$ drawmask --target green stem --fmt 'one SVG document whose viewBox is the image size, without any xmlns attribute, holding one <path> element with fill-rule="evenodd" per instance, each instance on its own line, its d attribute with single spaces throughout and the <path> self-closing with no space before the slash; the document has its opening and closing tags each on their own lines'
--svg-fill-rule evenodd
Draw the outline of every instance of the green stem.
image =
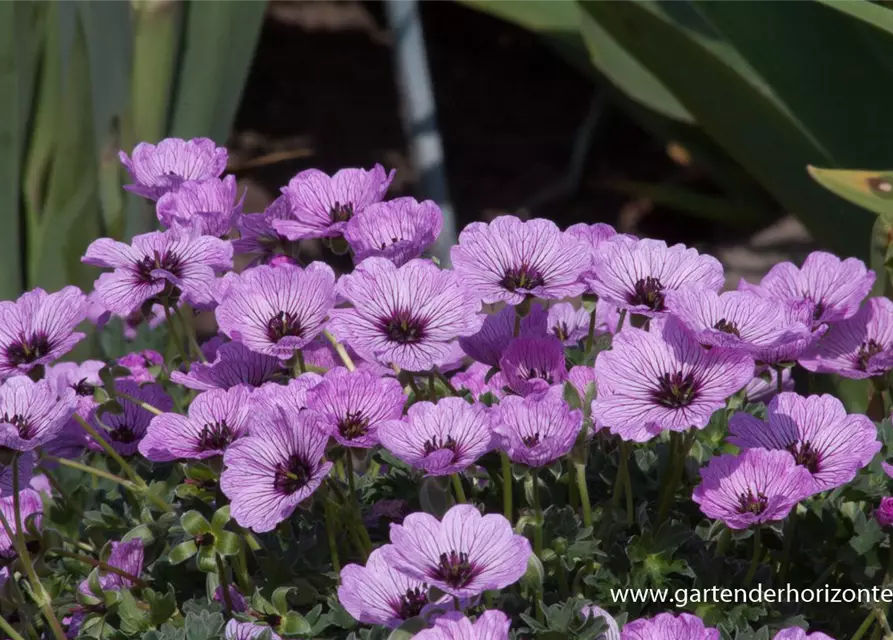
<svg viewBox="0 0 893 640">
<path fill-rule="evenodd" d="M 725 527 L 722 533 L 721 533 L 717 543 L 715 552 L 713 557 L 720 557 L 724 555 L 729 543 L 731 539 L 731 530 Z"/>
<path fill-rule="evenodd" d="M 454 396 L 458 396 L 459 394 L 448 378 L 444 374 L 438 370 L 435 370 L 435 374 L 438 378 L 446 387 L 450 394 Z"/>
<path fill-rule="evenodd" d="M 534 553 L 542 560 L 543 550 L 543 520 L 539 488 L 538 473 L 537 468 L 531 466 L 530 471 L 533 487 L 533 504 L 535 515 L 534 540 Z"/>
<path fill-rule="evenodd" d="M 132 491 L 137 492 L 138 488 L 133 483 L 126 479 L 111 473 L 98 469 L 89 466 L 72 460 L 46 455 L 43 459 L 99 477 L 119 484 Z"/>
<path fill-rule="evenodd" d="M 164 312 L 167 325 L 183 363 L 187 363 L 190 362 L 183 345 L 183 340 L 172 320 L 169 307 L 169 301 L 165 300 L 162 305 Z"/>
<path fill-rule="evenodd" d="M 628 451 L 621 440 L 619 451 L 619 465 L 616 480 L 615 478 L 614 490 L 611 504 L 615 507 L 619 507 L 623 494 L 626 488 L 626 484 L 623 477 L 628 473 Z"/>
<path fill-rule="evenodd" d="M 147 411 L 155 415 L 163 415 L 165 412 L 152 405 L 126 393 L 120 392 L 116 389 L 114 395 L 142 408 Z"/>
<path fill-rule="evenodd" d="M 690 448 L 694 441 L 695 432 L 693 428 L 684 438 L 679 432 L 671 432 L 672 453 L 671 464 L 668 468 L 664 478 L 665 489 L 659 510 L 657 522 L 658 526 L 664 522 L 672 505 L 675 494 L 684 472 L 686 459 Z"/>
<path fill-rule="evenodd" d="M 52 608 L 51 600 L 38 577 L 34 568 L 31 557 L 24 540 L 24 531 L 21 517 L 18 454 L 13 456 L 12 483 L 15 530 L 14 537 L 8 523 L 0 511 L 0 515 L 3 519 L 3 525 L 10 535 L 10 539 L 26 571 L 33 595 L 55 637 L 59 640 L 65 640 L 66 636 Z"/>
<path fill-rule="evenodd" d="M 343 345 L 328 331 L 324 331 L 323 333 L 326 338 L 333 346 L 346 368 L 350 371 L 354 371 L 356 367 Z"/>
<path fill-rule="evenodd" d="M 579 495 L 577 486 L 573 476 L 573 463 L 569 458 L 567 461 L 567 470 L 566 475 L 568 486 L 568 501 L 575 513 L 579 506 Z"/>
<path fill-rule="evenodd" d="M 413 374 L 409 372 L 404 371 L 402 373 L 405 380 L 412 390 L 415 396 L 416 401 L 421 400 L 424 396 L 417 385 Z"/>
<path fill-rule="evenodd" d="M 593 526 L 593 521 L 591 505 L 588 489 L 586 475 L 586 464 L 582 462 L 574 462 L 576 483 L 579 490 L 580 502 L 581 502 L 584 526 L 589 527 Z"/>
<path fill-rule="evenodd" d="M 587 338 L 585 348 L 585 354 L 589 355 L 592 351 L 594 340 L 594 336 L 596 321 L 597 302 L 596 302 L 590 314 L 589 324 Z"/>
<path fill-rule="evenodd" d="M 22 636 L 16 632 L 14 628 L 2 617 L 0 617 L 0 630 L 3 630 L 9 638 L 11 640 L 25 640 Z"/>
<path fill-rule="evenodd" d="M 435 375 L 433 372 L 429 372 L 428 376 L 429 380 L 429 400 L 434 403 L 436 403 L 438 398 L 437 395 L 435 380 Z"/>
<path fill-rule="evenodd" d="M 627 524 L 632 525 L 634 521 L 634 502 L 631 481 L 630 467 L 629 466 L 631 445 L 626 442 L 621 442 L 621 448 L 625 450 L 624 457 L 626 461 L 624 477 L 627 518 Z"/>
<path fill-rule="evenodd" d="M 178 305 L 174 305 L 174 312 L 192 348 L 196 353 L 196 357 L 200 359 L 202 363 L 207 363 L 207 360 L 199 344 L 198 343 L 193 324 L 187 321 L 183 315 L 181 309 Z"/>
<path fill-rule="evenodd" d="M 340 574 L 340 565 L 337 542 L 335 535 L 335 530 L 336 524 L 331 501 L 330 501 L 327 495 L 324 499 L 324 504 L 325 518 L 328 542 L 330 554 L 333 570 L 336 574 Z"/>
<path fill-rule="evenodd" d="M 863 621 L 859 628 L 857 629 L 856 633 L 852 636 L 851 640 L 861 640 L 866 633 L 870 630 L 876 619 L 875 615 L 874 610 L 871 610 Z"/>
<path fill-rule="evenodd" d="M 461 478 L 457 472 L 451 475 L 452 484 L 457 502 L 462 504 L 467 503 L 467 498 L 463 488 Z"/>
<path fill-rule="evenodd" d="M 305 361 L 302 350 L 296 349 L 294 353 L 293 377 L 296 378 L 303 374 L 307 371 Z"/>
<path fill-rule="evenodd" d="M 620 332 L 622 328 L 627 314 L 627 310 L 623 309 L 620 313 L 617 325 L 616 324 L 615 334 Z"/>
<path fill-rule="evenodd" d="M 513 483 L 511 462 L 508 456 L 505 452 L 500 452 L 501 466 L 503 478 L 503 505 L 504 515 L 509 522 L 513 522 L 513 508 L 512 499 Z"/>
<path fill-rule="evenodd" d="M 775 367 L 776 379 L 776 383 L 777 393 L 780 394 L 783 392 L 783 367 Z"/>
<path fill-rule="evenodd" d="M 360 501 L 355 487 L 353 462 L 352 455 L 349 449 L 345 449 L 346 472 L 352 505 L 352 509 L 355 515 L 356 527 L 362 546 L 364 552 L 363 555 L 368 556 L 372 549 L 372 544 L 371 539 L 363 521 Z"/>
<path fill-rule="evenodd" d="M 521 323 L 522 317 L 518 311 L 517 305 L 515 308 L 515 315 L 513 329 L 513 337 L 517 337 L 520 335 Z"/>
<path fill-rule="evenodd" d="M 145 588 L 149 586 L 147 582 L 136 576 L 119 568 L 85 555 L 72 552 L 62 549 L 50 549 L 46 552 L 58 556 L 71 558 L 100 569 L 106 572 L 115 574 L 127 579 L 140 588 Z"/>
<path fill-rule="evenodd" d="M 755 529 L 753 539 L 753 553 L 748 570 L 743 582 L 743 586 L 746 588 L 750 586 L 757 570 L 762 550 L 761 535 L 761 530 L 759 527 Z"/>
<path fill-rule="evenodd" d="M 222 597 L 224 605 L 224 612 L 227 618 L 231 616 L 233 609 L 233 605 L 231 595 L 229 591 L 229 582 L 226 573 L 226 568 L 220 555 L 215 552 L 215 559 L 218 571 L 222 593 Z"/>
<path fill-rule="evenodd" d="M 240 541 L 238 554 L 235 556 L 234 567 L 235 578 L 242 593 L 248 594 L 253 592 L 252 581 L 248 571 L 247 558 L 247 543 L 244 539 Z"/>
<path fill-rule="evenodd" d="M 797 506 L 795 505 L 791 512 L 785 527 L 782 557 L 781 562 L 779 575 L 778 576 L 780 584 L 784 584 L 789 571 L 791 553 L 794 534 L 796 529 L 797 521 Z"/>
</svg>

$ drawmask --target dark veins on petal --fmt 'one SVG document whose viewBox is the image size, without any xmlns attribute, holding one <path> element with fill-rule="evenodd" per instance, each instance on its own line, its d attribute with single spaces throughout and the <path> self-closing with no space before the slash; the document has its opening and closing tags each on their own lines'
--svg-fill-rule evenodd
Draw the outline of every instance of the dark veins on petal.
<svg viewBox="0 0 893 640">
<path fill-rule="evenodd" d="M 748 488 L 747 494 L 739 494 L 739 502 L 738 509 L 739 513 L 744 514 L 749 513 L 755 515 L 760 515 L 768 508 L 768 498 L 762 493 L 758 491 L 755 497 L 752 491 Z"/>
<path fill-rule="evenodd" d="M 24 416 L 17 414 L 10 416 L 7 414 L 2 415 L 2 421 L 13 425 L 18 429 L 19 437 L 25 440 L 30 440 L 35 435 L 30 425 Z"/>
<path fill-rule="evenodd" d="M 813 474 L 818 472 L 821 461 L 821 453 L 808 441 L 801 443 L 796 442 L 791 444 L 786 448 L 794 457 L 797 464 L 805 467 Z"/>
<path fill-rule="evenodd" d="M 821 300 L 815 303 L 813 315 L 813 321 L 818 322 L 824 314 L 826 309 L 825 305 Z"/>
<path fill-rule="evenodd" d="M 871 339 L 862 343 L 857 354 L 857 365 L 860 370 L 865 371 L 867 370 L 870 359 L 884 350 L 884 347 L 873 339 Z"/>
<path fill-rule="evenodd" d="M 690 405 L 697 395 L 698 387 L 692 372 L 684 376 L 681 371 L 672 374 L 666 373 L 659 377 L 658 382 L 659 389 L 652 393 L 653 400 L 659 404 L 668 408 L 679 409 Z"/>
<path fill-rule="evenodd" d="M 445 439 L 434 436 L 433 437 L 425 441 L 423 445 L 425 454 L 428 455 L 436 451 L 445 449 L 453 451 L 455 454 L 458 444 L 450 435 Z"/>
<path fill-rule="evenodd" d="M 167 271 L 176 277 L 180 277 L 181 273 L 181 259 L 173 252 L 161 254 L 156 250 L 152 256 L 147 256 L 137 263 L 137 271 L 141 281 L 148 284 L 154 283 L 159 280 L 151 275 L 153 270 L 163 270 Z"/>
<path fill-rule="evenodd" d="M 540 379 L 546 381 L 549 385 L 553 385 L 553 377 L 551 373 L 545 369 L 540 369 L 532 368 L 528 369 L 524 368 L 519 372 L 521 378 L 527 380 Z"/>
<path fill-rule="evenodd" d="M 434 577 L 454 588 L 461 588 L 466 586 L 480 573 L 480 569 L 470 563 L 468 557 L 468 553 L 452 550 L 448 553 L 441 553 L 439 562 L 433 572 Z"/>
<path fill-rule="evenodd" d="M 663 291 L 663 286 L 659 279 L 655 277 L 648 276 L 637 281 L 634 286 L 634 292 L 628 298 L 628 302 L 632 305 L 641 306 L 645 306 L 654 311 L 665 311 Z"/>
<path fill-rule="evenodd" d="M 53 345 L 45 333 L 40 332 L 34 334 L 29 337 L 22 336 L 18 341 L 11 344 L 6 347 L 5 352 L 6 357 L 9 362 L 15 365 L 19 365 L 28 364 L 46 356 L 52 349 Z"/>
<path fill-rule="evenodd" d="M 541 440 L 539 431 L 532 435 L 524 436 L 521 439 L 525 446 L 529 448 L 535 447 L 540 444 Z"/>
<path fill-rule="evenodd" d="M 400 596 L 399 601 L 394 608 L 395 612 L 401 619 L 406 620 L 417 616 L 421 613 L 423 608 L 428 604 L 428 586 L 424 583 L 421 587 L 417 587 L 413 589 L 407 589 L 405 593 Z"/>
<path fill-rule="evenodd" d="M 408 310 L 395 310 L 390 317 L 380 319 L 379 322 L 380 329 L 384 332 L 390 341 L 402 344 L 415 344 L 421 342 L 425 337 L 427 324 L 424 320 L 414 317 Z"/>
<path fill-rule="evenodd" d="M 506 270 L 499 284 L 509 291 L 513 292 L 518 289 L 523 289 L 528 290 L 543 286 L 545 282 L 544 278 L 536 268 L 523 263 L 520 267 L 511 267 Z"/>
<path fill-rule="evenodd" d="M 272 342 L 277 342 L 286 336 L 297 337 L 301 337 L 304 331 L 299 319 L 291 312 L 281 311 L 267 322 L 267 337 Z"/>
<path fill-rule="evenodd" d="M 297 492 L 308 483 L 312 475 L 312 468 L 310 464 L 298 454 L 294 454 L 285 462 L 279 464 L 276 469 L 274 479 L 274 488 L 283 494 L 290 495 Z"/>
<path fill-rule="evenodd" d="M 740 333 L 736 323 L 732 321 L 727 321 L 724 317 L 714 324 L 714 328 L 722 332 L 733 335 L 740 338 Z"/>
<path fill-rule="evenodd" d="M 338 423 L 338 428 L 341 435 L 347 439 L 355 439 L 366 435 L 368 431 L 369 419 L 361 412 L 348 412 Z"/>
<path fill-rule="evenodd" d="M 345 222 L 349 221 L 353 216 L 354 213 L 353 204 L 348 202 L 343 204 L 336 201 L 332 206 L 329 213 L 332 223 Z"/>
<path fill-rule="evenodd" d="M 199 446 L 203 451 L 225 449 L 233 440 L 234 435 L 231 429 L 227 424 L 225 420 L 220 422 L 210 423 L 203 426 L 199 436 Z"/>
</svg>

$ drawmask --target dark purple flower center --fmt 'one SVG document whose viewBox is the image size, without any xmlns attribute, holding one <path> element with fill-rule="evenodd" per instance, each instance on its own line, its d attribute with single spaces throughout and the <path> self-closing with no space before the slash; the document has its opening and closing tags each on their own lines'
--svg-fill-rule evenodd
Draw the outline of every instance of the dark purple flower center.
<svg viewBox="0 0 893 640">
<path fill-rule="evenodd" d="M 423 608 L 428 604 L 428 588 L 426 584 L 421 585 L 423 586 L 411 589 L 407 589 L 405 593 L 401 595 L 397 606 L 395 607 L 395 611 L 401 619 L 406 620 L 417 616 L 421 613 Z"/>
<path fill-rule="evenodd" d="M 825 305 L 821 300 L 815 303 L 813 315 L 813 321 L 818 322 L 824 314 L 826 309 Z"/>
<path fill-rule="evenodd" d="M 347 222 L 353 217 L 354 211 L 353 204 L 348 202 L 343 204 L 336 201 L 330 209 L 330 218 L 333 223 L 343 222 Z"/>
<path fill-rule="evenodd" d="M 466 586 L 480 573 L 480 569 L 469 563 L 468 553 L 452 550 L 448 553 L 442 553 L 437 566 L 434 571 L 434 577 L 454 588 L 461 588 Z"/>
<path fill-rule="evenodd" d="M 722 332 L 733 335 L 740 338 L 740 333 L 738 327 L 736 323 L 732 321 L 727 321 L 724 317 L 714 324 L 714 328 Z"/>
<path fill-rule="evenodd" d="M 541 440 L 539 431 L 532 435 L 524 436 L 521 439 L 526 447 L 531 448 L 540 444 Z"/>
<path fill-rule="evenodd" d="M 658 381 L 659 389 L 652 394 L 654 401 L 663 406 L 675 409 L 686 407 L 694 401 L 698 388 L 692 372 L 684 376 L 681 371 L 672 374 L 666 373 L 659 377 Z"/>
<path fill-rule="evenodd" d="M 633 294 L 628 297 L 628 302 L 632 305 L 647 307 L 653 311 L 662 311 L 665 309 L 663 292 L 663 286 L 659 279 L 655 277 L 649 276 L 648 277 L 640 279 L 635 283 Z"/>
<path fill-rule="evenodd" d="M 299 319 L 293 314 L 289 312 L 281 311 L 277 315 L 270 319 L 267 324 L 267 337 L 272 342 L 277 342 L 286 336 L 301 337 L 304 331 Z"/>
<path fill-rule="evenodd" d="M 113 441 L 123 444 L 130 444 L 136 441 L 137 437 L 132 427 L 125 424 L 117 426 L 108 433 L 108 437 Z"/>
<path fill-rule="evenodd" d="M 76 395 L 84 397 L 93 395 L 95 386 L 88 382 L 86 378 L 83 378 L 76 383 L 71 385 L 71 388 L 75 391 Z"/>
<path fill-rule="evenodd" d="M 809 441 L 801 443 L 796 442 L 789 445 L 786 448 L 794 457 L 797 464 L 805 467 L 813 474 L 818 472 L 821 461 L 821 455 L 819 451 L 813 447 Z"/>
<path fill-rule="evenodd" d="M 312 469 L 310 464 L 302 457 L 298 454 L 293 454 L 288 461 L 279 464 L 276 469 L 274 479 L 274 488 L 284 494 L 289 495 L 295 493 L 305 486 L 309 481 L 312 475 Z"/>
<path fill-rule="evenodd" d="M 29 440 L 34 437 L 35 434 L 32 429 L 26 418 L 18 413 L 11 416 L 4 414 L 1 421 L 11 424 L 17 428 L 19 435 L 19 437 L 25 440 Z"/>
<path fill-rule="evenodd" d="M 536 268 L 525 263 L 518 267 L 512 267 L 506 270 L 500 284 L 509 291 L 513 292 L 519 289 L 524 289 L 528 290 L 543 286 L 546 283 L 543 277 Z"/>
<path fill-rule="evenodd" d="M 401 239 L 402 238 L 392 237 L 390 242 L 391 246 L 392 246 L 398 243 Z M 388 244 L 387 242 L 383 241 L 380 244 L 380 248 L 381 250 L 385 250 L 387 248 Z"/>
<path fill-rule="evenodd" d="M 338 423 L 339 432 L 345 439 L 354 439 L 364 436 L 368 433 L 369 419 L 361 412 L 348 412 Z"/>
<path fill-rule="evenodd" d="M 424 449 L 426 455 L 430 455 L 436 451 L 445 449 L 453 451 L 455 454 L 458 444 L 453 438 L 452 436 L 447 436 L 445 439 L 434 436 L 433 437 L 425 441 L 423 445 Z"/>
<path fill-rule="evenodd" d="M 381 329 L 385 332 L 389 341 L 404 344 L 415 344 L 420 342 L 425 338 L 426 332 L 426 322 L 413 316 L 408 310 L 397 310 L 388 318 L 380 320 Z"/>
<path fill-rule="evenodd" d="M 884 346 L 873 339 L 871 339 L 862 343 L 857 355 L 857 365 L 860 370 L 865 371 L 867 370 L 870 359 L 884 350 Z"/>
<path fill-rule="evenodd" d="M 53 346 L 47 335 L 41 332 L 34 334 L 29 337 L 22 337 L 19 341 L 7 346 L 5 351 L 7 360 L 14 365 L 19 365 L 28 364 L 46 356 L 51 350 Z"/>
<path fill-rule="evenodd" d="M 752 490 L 748 489 L 747 493 L 739 495 L 738 513 L 747 514 L 760 515 L 768 508 L 768 497 L 758 491 L 755 497 Z"/>
<path fill-rule="evenodd" d="M 553 385 L 553 377 L 551 372 L 545 369 L 525 368 L 519 372 L 520 377 L 525 380 L 529 380 L 540 379 L 546 381 L 549 385 Z"/>
<path fill-rule="evenodd" d="M 218 422 L 205 424 L 202 428 L 199 437 L 199 446 L 204 451 L 225 449 L 234 440 L 234 434 L 231 428 L 227 424 L 225 420 Z"/>
<path fill-rule="evenodd" d="M 567 324 L 563 322 L 559 322 L 559 323 L 555 325 L 553 329 L 553 333 L 555 337 L 562 341 L 568 340 L 570 332 Z"/>
<path fill-rule="evenodd" d="M 179 257 L 173 252 L 161 254 L 156 250 L 152 256 L 146 256 L 139 261 L 136 266 L 140 280 L 145 283 L 155 283 L 158 279 L 152 275 L 152 270 L 163 270 L 167 271 L 176 277 L 180 277 L 181 261 Z"/>
</svg>

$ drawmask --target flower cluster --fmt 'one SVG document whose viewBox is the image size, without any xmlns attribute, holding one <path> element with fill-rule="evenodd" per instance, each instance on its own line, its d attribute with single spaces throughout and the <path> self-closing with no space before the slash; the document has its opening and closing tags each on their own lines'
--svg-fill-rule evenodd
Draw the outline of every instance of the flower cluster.
<svg viewBox="0 0 893 640">
<path fill-rule="evenodd" d="M 782 625 L 764 609 L 698 608 L 701 615 L 666 613 L 659 602 L 630 606 L 608 594 L 620 588 L 676 584 L 717 562 L 716 578 L 785 580 L 794 566 L 816 568 L 793 543 L 796 518 L 827 529 L 827 544 L 802 533 L 805 543 L 835 558 L 827 576 L 883 575 L 875 561 L 893 516 L 878 455 L 892 438 L 888 376 L 893 370 L 893 302 L 868 296 L 875 275 L 859 261 L 815 251 L 801 266 L 778 264 L 759 282 L 725 292 L 722 264 L 690 247 L 616 233 L 608 224 L 576 225 L 564 231 L 548 220 L 505 216 L 467 226 L 450 252 L 452 269 L 424 254 L 437 240 L 444 222 L 435 202 L 385 197 L 394 175 L 381 168 L 299 172 L 265 212 L 244 212 L 234 176 L 224 176 L 228 154 L 208 139 L 169 139 L 120 156 L 133 181 L 126 189 L 153 202 L 161 229 L 124 242 L 102 237 L 90 244 L 82 261 L 106 270 L 88 294 L 70 286 L 52 294 L 36 288 L 0 310 L 0 606 L 7 634 L 82 637 L 193 637 L 253 638 L 378 638 L 383 629 L 412 629 L 420 639 L 502 639 L 538 636 L 619 640 L 709 640 L 750 635 L 758 621 L 766 624 L 759 638 L 831 637 Z M 131 339 L 144 322 L 165 340 L 110 361 L 60 362 L 85 336 L 78 327 L 86 320 Z M 307 241 L 354 258 L 347 274 L 301 256 Z M 811 608 L 821 629 L 848 634 L 860 624 L 850 611 L 835 618 Z M 865 392 L 856 406 L 827 392 L 844 378 Z M 41 610 L 37 629 L 13 612 L 28 595 Z M 79 575 L 45 587 L 46 565 Z M 217 322 L 212 335 L 195 332 L 198 312 Z M 200 592 L 188 606 L 166 600 Z"/>
</svg>

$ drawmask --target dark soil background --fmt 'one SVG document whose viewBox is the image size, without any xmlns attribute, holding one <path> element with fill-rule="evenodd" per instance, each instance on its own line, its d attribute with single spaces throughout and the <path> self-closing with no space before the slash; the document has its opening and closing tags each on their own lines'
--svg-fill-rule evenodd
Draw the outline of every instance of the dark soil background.
<svg viewBox="0 0 893 640">
<path fill-rule="evenodd" d="M 685 169 L 672 160 L 663 143 L 637 128 L 619 109 L 608 107 L 602 114 L 592 139 L 582 179 L 572 192 L 545 200 L 541 197 L 567 177 L 572 150 L 580 126 L 589 111 L 596 88 L 535 35 L 451 1 L 430 1 L 420 4 L 444 150 L 447 178 L 458 227 L 508 211 L 549 218 L 563 227 L 576 222 L 608 222 L 623 231 L 689 244 L 718 254 L 726 264 L 750 277 L 783 256 L 759 247 L 755 261 L 743 249 L 754 240 L 738 231 L 598 186 L 613 177 L 656 183 Z M 392 42 L 381 2 L 336 1 L 278 1 L 271 3 L 234 130 L 234 168 L 249 189 L 248 210 L 260 211 L 297 172 L 311 166 L 330 172 L 349 166 L 370 167 L 375 161 L 398 171 L 390 195 L 415 195 L 416 181 L 406 153 L 392 54 Z M 769 245 L 776 239 L 790 246 L 789 233 L 802 242 L 800 230 L 785 228 L 767 233 Z M 722 255 L 724 246 L 733 257 Z"/>
</svg>

